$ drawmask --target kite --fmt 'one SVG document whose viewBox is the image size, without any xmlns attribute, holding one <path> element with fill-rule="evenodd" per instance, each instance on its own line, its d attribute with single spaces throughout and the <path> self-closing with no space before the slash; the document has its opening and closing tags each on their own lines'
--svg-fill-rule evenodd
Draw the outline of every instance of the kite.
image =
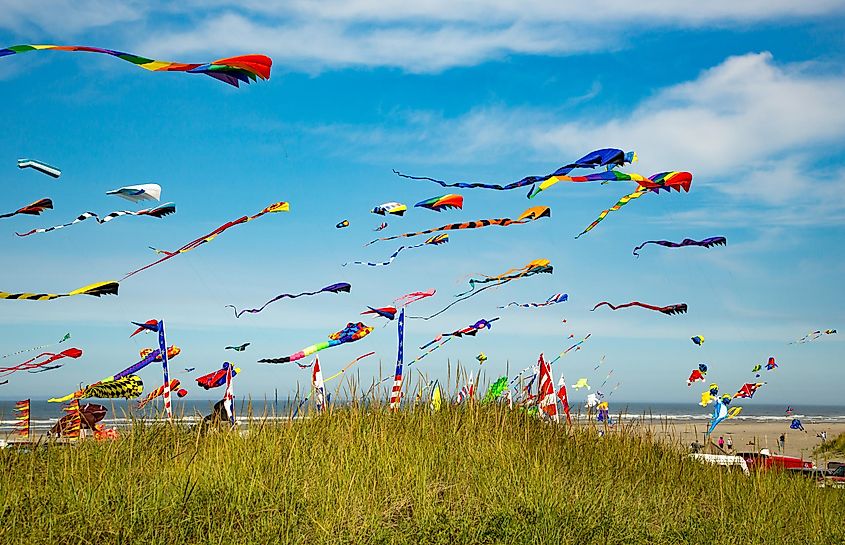
<svg viewBox="0 0 845 545">
<path fill-rule="evenodd" d="M 439 381 L 435 380 L 434 385 L 431 392 L 430 403 L 430 410 L 436 412 L 440 410 L 442 403 L 442 397 L 441 390 L 439 385 Z"/>
<path fill-rule="evenodd" d="M 575 343 L 560 353 L 549 363 L 551 365 L 563 357 L 567 355 L 570 351 L 575 350 L 580 350 L 581 345 L 585 342 L 591 337 L 591 333 L 589 333 L 579 341 Z M 569 336 L 572 338 L 572 335 Z"/>
<path fill-rule="evenodd" d="M 163 395 L 165 388 L 163 384 L 148 394 L 148 396 L 139 402 L 137 408 L 141 409 L 152 400 Z M 175 394 L 181 398 L 186 396 L 188 392 L 184 388 L 180 389 L 180 381 L 177 379 L 172 379 L 169 384 L 170 390 L 177 393 Z"/>
<path fill-rule="evenodd" d="M 714 411 L 710 421 L 710 426 L 707 432 L 708 437 L 710 435 L 717 425 L 726 419 L 733 418 L 739 415 L 743 407 L 733 407 L 729 409 L 726 403 L 721 400 L 717 399 L 715 403 Z"/>
<path fill-rule="evenodd" d="M 123 398 L 128 399 L 137 397 L 141 395 L 143 391 L 143 383 L 140 377 L 136 375 L 129 375 L 112 381 L 105 381 L 90 385 L 82 390 L 82 394 L 74 397 L 81 398 L 100 398 L 104 399 Z"/>
<path fill-rule="evenodd" d="M 456 194 L 448 194 L 436 197 L 435 197 L 416 203 L 414 207 L 420 207 L 439 212 L 443 210 L 452 208 L 457 209 L 462 209 L 463 203 L 463 196 Z"/>
<path fill-rule="evenodd" d="M 189 367 L 191 368 L 184 368 L 183 371 L 185 373 L 189 373 L 195 370 L 197 368 L 193 367 Z"/>
<path fill-rule="evenodd" d="M 137 202 L 149 200 L 160 201 L 161 190 L 161 186 L 157 184 L 141 184 L 139 185 L 126 186 L 115 190 L 106 191 L 106 195 L 114 195 L 133 202 Z"/>
<path fill-rule="evenodd" d="M 32 351 L 39 350 L 52 346 L 63 343 L 71 338 L 71 333 L 66 333 L 62 339 L 57 342 L 24 349 L 8 354 L 1 356 L 0 355 L 0 359 L 5 359 L 5 358 L 13 356 Z"/>
<path fill-rule="evenodd" d="M 696 336 L 691 337 L 691 341 L 698 346 L 702 346 L 705 341 L 705 340 L 704 336 L 700 335 L 696 335 Z"/>
<path fill-rule="evenodd" d="M 30 168 L 54 178 L 59 178 L 62 172 L 57 168 L 46 164 L 36 160 L 28 159 L 18 159 L 18 169 Z M 4 56 L 3 50 L 0 50 L 0 57 Z"/>
<path fill-rule="evenodd" d="M 33 300 L 44 301 L 79 295 L 89 295 L 97 297 L 105 295 L 118 295 L 119 282 L 113 281 L 107 281 L 105 282 L 100 282 L 79 288 L 68 293 L 63 294 L 33 293 L 26 292 L 22 293 L 18 293 L 0 292 L 0 299 Z"/>
<path fill-rule="evenodd" d="M 443 187 L 476 188 L 499 190 L 510 190 L 528 186 L 532 186 L 536 183 L 544 182 L 556 176 L 563 176 L 577 168 L 593 168 L 604 166 L 609 169 L 618 166 L 622 166 L 627 163 L 631 163 L 637 160 L 636 153 L 623 151 L 618 149 L 609 148 L 596 150 L 569 164 L 559 168 L 553 173 L 543 176 L 530 176 L 505 185 L 478 183 L 468 183 L 464 182 L 450 183 L 427 177 L 421 177 L 405 175 L 395 170 L 393 172 L 399 176 L 408 179 L 433 181 Z"/>
<path fill-rule="evenodd" d="M 445 333 L 440 336 L 452 336 L 456 337 L 469 336 L 475 336 L 478 331 L 491 328 L 493 322 L 500 318 L 496 317 L 490 320 L 480 319 L 475 323 L 462 329 L 457 330 L 451 333 Z"/>
<path fill-rule="evenodd" d="M 53 209 L 53 203 L 51 199 L 47 198 L 43 198 L 30 204 L 20 208 L 16 211 L 4 214 L 0 214 L 0 219 L 12 217 L 19 214 L 34 215 L 39 215 L 47 209 Z"/>
<path fill-rule="evenodd" d="M 639 257 L 638 250 L 641 250 L 646 244 L 655 244 L 670 248 L 677 248 L 691 246 L 700 246 L 706 248 L 710 248 L 714 246 L 723 246 L 727 244 L 726 238 L 721 236 L 711 237 L 697 241 L 687 238 L 678 243 L 665 240 L 650 240 L 645 242 L 634 248 L 633 255 Z"/>
<path fill-rule="evenodd" d="M 590 387 L 588 383 L 588 379 L 586 378 L 579 378 L 576 383 L 572 385 L 572 388 L 578 390 L 582 388 L 587 388 L 587 390 L 590 390 Z"/>
<path fill-rule="evenodd" d="M 806 432 L 800 420 L 801 419 L 794 418 L 791 423 L 790 425 L 790 429 L 794 429 Z"/>
<path fill-rule="evenodd" d="M 756 373 L 755 377 L 759 377 L 760 376 L 759 371 L 761 370 L 762 366 L 763 365 L 757 364 L 752 369 L 752 373 Z"/>
<path fill-rule="evenodd" d="M 93 217 L 100 225 L 106 223 L 118 217 L 127 215 L 134 216 L 148 216 L 158 218 L 162 218 L 167 216 L 176 212 L 176 206 L 172 203 L 167 203 L 153 208 L 144 209 L 137 211 L 118 211 L 112 212 L 100 218 L 96 213 L 90 212 L 85 212 L 72 221 L 68 223 L 45 228 L 41 228 L 33 229 L 24 233 L 16 233 L 17 236 L 23 237 L 38 233 L 45 233 L 71 226 L 84 221 Z"/>
<path fill-rule="evenodd" d="M 351 262 L 351 264 L 362 265 L 366 265 L 374 267 L 379 266 L 385 266 L 390 265 L 402 250 L 422 247 L 426 245 L 440 245 L 449 242 L 449 234 L 443 233 L 431 237 L 422 243 L 410 246 L 400 246 L 386 261 L 377 263 L 359 261 Z M 342 267 L 347 265 L 350 263 L 343 263 Z"/>
<path fill-rule="evenodd" d="M 17 371 L 27 370 L 41 368 L 61 359 L 68 358 L 77 359 L 83 355 L 83 351 L 77 348 L 70 348 L 58 353 L 45 352 L 14 366 L 0 368 L 0 376 L 7 376 Z"/>
<path fill-rule="evenodd" d="M 790 416 L 793 414 L 794 410 L 795 409 L 790 406 L 787 406 L 785 413 L 786 416 Z"/>
<path fill-rule="evenodd" d="M 758 388 L 766 383 L 745 383 L 739 390 L 736 394 L 734 394 L 733 398 L 752 398 L 756 392 Z"/>
<path fill-rule="evenodd" d="M 427 320 L 431 319 L 441 314 L 453 306 L 474 296 L 482 292 L 487 289 L 497 287 L 519 278 L 532 276 L 537 274 L 546 273 L 551 274 L 553 271 L 553 267 L 548 259 L 538 259 L 530 262 L 525 266 L 511 269 L 497 276 L 485 276 L 481 279 L 470 279 L 469 283 L 471 287 L 468 291 L 456 295 L 457 299 L 439 311 L 427 317 L 416 316 L 410 318 Z M 476 284 L 486 284 L 490 284 L 476 290 L 475 288 Z"/>
<path fill-rule="evenodd" d="M 254 309 L 244 309 L 240 311 L 233 305 L 226 305 L 225 308 L 232 308 L 236 318 L 240 318 L 245 313 L 258 313 L 265 309 L 270 304 L 285 298 L 293 299 L 303 296 L 310 296 L 325 292 L 338 294 L 342 292 L 350 293 L 351 288 L 350 284 L 341 282 L 330 285 L 316 291 L 293 294 L 285 293 L 277 296 L 265 303 L 262 307 Z"/>
<path fill-rule="evenodd" d="M 777 363 L 775 361 L 774 357 L 770 357 L 767 362 L 765 367 L 767 371 L 771 371 L 778 367 Z"/>
<path fill-rule="evenodd" d="M 661 307 L 650 305 L 635 301 L 615 306 L 608 302 L 604 301 L 595 305 L 595 307 L 591 310 L 594 311 L 601 306 L 605 305 L 609 307 L 613 310 L 635 306 L 660 312 L 667 315 L 683 314 L 687 312 L 688 308 L 686 303 L 677 304 Z"/>
<path fill-rule="evenodd" d="M 289 211 L 289 203 L 283 201 L 272 204 L 261 211 L 251 216 L 243 216 L 236 220 L 228 222 L 211 232 L 188 243 L 173 252 L 161 250 L 155 252 L 165 254 L 162 258 L 141 268 L 131 272 L 124 276 L 123 280 L 154 266 L 180 254 L 193 250 L 203 244 L 211 241 L 224 231 L 234 226 L 249 222 L 266 214 L 271 213 L 285 212 Z"/>
<path fill-rule="evenodd" d="M 146 331 L 157 331 L 158 325 L 158 320 L 152 319 L 143 323 L 131 322 L 134 326 L 135 325 L 139 327 L 130 335 L 130 338 L 135 336 L 137 334 Z"/>
<path fill-rule="evenodd" d="M 322 350 L 343 344 L 357 341 L 367 336 L 373 331 L 373 327 L 367 326 L 361 322 L 355 323 L 349 322 L 344 329 L 329 335 L 329 340 L 309 346 L 294 354 L 287 356 L 276 358 L 268 358 L 259 360 L 260 363 L 282 364 L 301 359 Z"/>
<path fill-rule="evenodd" d="M 705 407 L 714 400 L 717 398 L 708 391 L 701 393 L 701 399 L 699 403 L 700 406 Z"/>
<path fill-rule="evenodd" d="M 525 224 L 546 217 L 551 217 L 551 208 L 543 206 L 538 206 L 527 209 L 514 220 L 510 218 L 500 218 L 479 220 L 467 222 L 450 224 L 439 227 L 417 232 L 407 233 L 386 237 L 379 238 L 369 242 L 364 246 L 368 246 L 379 241 L 385 241 L 433 233 L 441 231 L 468 229 L 477 229 L 495 225 L 504 227 L 512 225 L 518 225 Z"/>
<path fill-rule="evenodd" d="M 34 370 L 27 370 L 28 373 L 35 374 L 48 371 L 57 369 L 63 367 L 63 366 L 64 365 L 60 364 L 59 365 L 51 366 L 40 367 Z"/>
<path fill-rule="evenodd" d="M 246 349 L 251 343 L 247 342 L 237 346 L 227 346 L 223 349 L 229 350 L 233 350 L 239 352 L 245 351 Z"/>
<path fill-rule="evenodd" d="M 90 386 L 97 385 L 103 383 L 114 382 L 128 376 L 133 375 L 141 370 L 157 359 L 160 361 L 160 350 L 156 349 L 142 358 L 142 360 L 115 374 L 99 381 Z M 83 389 L 59 398 L 54 398 L 48 399 L 48 402 L 65 402 L 75 398 L 81 397 L 85 390 Z"/>
<path fill-rule="evenodd" d="M 375 232 L 381 231 L 388 227 L 388 223 L 386 222 L 382 222 L 379 226 L 374 229 Z"/>
<path fill-rule="evenodd" d="M 393 303 L 399 306 L 406 306 L 410 304 L 425 298 L 431 297 L 436 294 L 436 289 L 429 289 L 429 290 L 413 292 L 409 293 L 398 298 L 393 301 Z"/>
<path fill-rule="evenodd" d="M 500 398 L 508 389 L 508 376 L 502 376 L 491 385 L 481 402 L 482 404 L 492 402 Z"/>
<path fill-rule="evenodd" d="M 395 317 L 396 313 L 398 312 L 397 308 L 392 306 L 376 308 L 367 306 L 368 310 L 361 313 L 361 315 L 366 315 L 371 314 L 386 318 L 392 321 Z"/>
<path fill-rule="evenodd" d="M 701 363 L 695 371 L 694 369 L 687 380 L 688 387 L 692 385 L 692 383 L 699 381 L 704 381 L 708 370 L 706 364 Z"/>
<path fill-rule="evenodd" d="M 390 214 L 394 215 L 403 216 L 407 210 L 407 206 L 404 204 L 396 202 L 387 202 L 373 208 L 372 213 L 382 215 Z"/>
<path fill-rule="evenodd" d="M 153 361 L 159 362 L 162 361 L 160 349 L 145 348 L 145 349 L 140 350 L 140 358 L 146 358 L 152 355 L 153 357 Z M 167 349 L 166 357 L 169 359 L 174 358 L 181 353 L 181 350 L 178 346 L 172 345 Z"/>
<path fill-rule="evenodd" d="M 258 79 L 269 80 L 272 60 L 265 55 L 253 54 L 220 59 L 207 63 L 183 63 L 155 60 L 124 52 L 96 47 L 82 46 L 36 45 L 25 44 L 12 46 L 0 50 L 0 57 L 33 51 L 51 50 L 75 52 L 86 52 L 106 54 L 123 60 L 150 71 L 157 72 L 181 72 L 206 75 L 238 88 L 240 82 L 247 84 Z"/>
<path fill-rule="evenodd" d="M 557 293 L 549 297 L 545 302 L 541 303 L 523 303 L 511 302 L 506 305 L 497 307 L 501 309 L 507 308 L 513 306 L 529 308 L 532 307 L 543 307 L 567 301 L 568 299 L 568 294 Z"/>
<path fill-rule="evenodd" d="M 576 239 L 587 233 L 597 226 L 610 212 L 618 210 L 632 200 L 636 199 L 652 191 L 657 192 L 663 188 L 668 189 L 673 188 L 680 192 L 681 188 L 688 192 L 691 183 L 692 175 L 688 172 L 664 172 L 653 176 L 652 182 L 662 181 L 664 185 L 656 185 L 654 188 L 641 185 L 634 192 L 622 197 L 611 208 L 603 210 L 595 220 L 580 233 L 575 237 Z"/>
<path fill-rule="evenodd" d="M 829 335 L 838 333 L 835 329 L 828 329 L 826 330 L 817 330 L 809 333 L 800 339 L 788 344 L 801 344 L 813 341 L 817 339 L 823 335 L 821 334 Z"/>
<path fill-rule="evenodd" d="M 351 366 L 366 358 L 375 354 L 375 352 L 369 352 L 356 358 L 349 363 L 345 366 L 339 371 L 333 375 L 325 379 L 325 383 L 341 375 L 347 371 Z"/>
<path fill-rule="evenodd" d="M 476 358 L 476 359 L 479 363 L 479 365 L 481 365 L 488 360 L 487 356 L 482 352 Z"/>
<path fill-rule="evenodd" d="M 336 224 L 336 228 L 339 229 L 345 228 L 349 226 L 350 224 L 348 220 L 342 220 L 342 221 Z"/>
<path fill-rule="evenodd" d="M 549 179 L 530 191 L 528 197 L 529 199 L 533 198 L 542 191 L 562 181 L 575 182 L 593 182 L 597 181 L 603 184 L 619 181 L 634 181 L 642 188 L 657 192 L 664 190 L 668 191 L 672 189 L 688 191 L 692 180 L 692 175 L 687 172 L 663 172 L 647 177 L 634 173 L 625 173 L 615 170 L 580 176 L 560 176 Z"/>
<path fill-rule="evenodd" d="M 228 362 L 223 362 L 221 369 L 212 372 L 197 378 L 195 378 L 198 385 L 207 390 L 221 386 L 226 384 L 226 378 L 230 368 L 232 367 L 233 375 L 234 376 L 240 373 L 240 368 L 232 366 L 232 364 Z"/>
</svg>

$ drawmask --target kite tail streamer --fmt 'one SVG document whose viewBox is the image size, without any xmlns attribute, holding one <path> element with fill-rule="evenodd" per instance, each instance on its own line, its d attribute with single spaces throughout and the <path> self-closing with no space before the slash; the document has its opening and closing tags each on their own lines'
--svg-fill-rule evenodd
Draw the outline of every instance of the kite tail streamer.
<svg viewBox="0 0 845 545">
<path fill-rule="evenodd" d="M 292 299 L 304 296 L 312 296 L 323 292 L 338 293 L 344 292 L 349 293 L 351 289 L 351 285 L 347 283 L 336 283 L 313 292 L 304 292 L 297 294 L 291 294 L 285 293 L 277 296 L 265 303 L 262 307 L 254 309 L 244 309 L 240 311 L 233 305 L 226 305 L 225 308 L 232 308 L 236 318 L 240 318 L 245 313 L 258 313 L 264 310 L 269 305 L 284 298 L 288 298 Z"/>
<path fill-rule="evenodd" d="M 636 199 L 648 193 L 648 189 L 640 187 L 637 190 L 630 194 L 622 197 L 617 203 L 610 208 L 602 211 L 596 219 L 579 234 L 575 238 L 577 239 L 590 231 L 600 223 L 610 212 L 619 210 L 619 209 L 632 200 Z"/>
<path fill-rule="evenodd" d="M 62 339 L 57 342 L 24 349 L 8 354 L 0 356 L 0 360 L 9 357 L 32 351 L 45 349 L 55 345 L 63 343 L 71 338 L 71 334 L 67 333 Z"/>
<path fill-rule="evenodd" d="M 595 307 L 590 310 L 594 311 L 601 306 L 607 306 L 615 311 L 622 308 L 626 308 L 636 306 L 650 310 L 657 311 L 668 315 L 681 314 L 686 313 L 688 309 L 687 304 L 683 303 L 660 307 L 635 301 L 619 305 L 614 305 L 606 301 L 604 301 L 595 305 Z"/>
</svg>

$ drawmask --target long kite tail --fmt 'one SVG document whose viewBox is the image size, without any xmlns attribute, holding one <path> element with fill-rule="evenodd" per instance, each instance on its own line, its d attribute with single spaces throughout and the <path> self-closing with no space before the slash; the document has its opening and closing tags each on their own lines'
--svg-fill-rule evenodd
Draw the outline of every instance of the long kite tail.
<svg viewBox="0 0 845 545">
<path fill-rule="evenodd" d="M 51 343 L 43 345 L 28 348 L 20 350 L 19 351 L 0 356 L 0 359 L 4 359 L 8 357 L 13 356 L 32 351 L 44 349 L 54 345 L 63 343 L 71 338 L 71 334 L 67 333 L 62 339 L 55 343 Z"/>
<path fill-rule="evenodd" d="M 118 295 L 119 283 L 115 281 L 107 281 L 93 284 L 79 288 L 68 293 L 61 294 L 39 293 L 18 293 L 0 292 L 0 299 L 33 300 L 43 301 L 79 295 L 89 295 L 99 297 L 103 295 Z"/>
<path fill-rule="evenodd" d="M 531 185 L 539 181 L 542 181 L 553 175 L 543 176 L 530 176 L 516 182 L 504 185 L 497 184 L 477 183 L 459 182 L 451 183 L 428 177 L 413 176 L 404 174 L 395 170 L 392 171 L 399 176 L 407 179 L 431 181 L 440 185 L 445 188 L 450 187 L 462 188 L 466 189 L 477 188 L 497 190 L 509 190 Z"/>
<path fill-rule="evenodd" d="M 324 383 L 334 379 L 343 374 L 352 366 L 362 360 L 366 358 L 375 354 L 376 352 L 373 351 L 360 356 L 359 356 L 353 360 L 336 373 L 325 379 L 324 378 Z"/>
<path fill-rule="evenodd" d="M 663 313 L 669 315 L 682 314 L 686 313 L 688 309 L 687 304 L 683 303 L 661 307 L 643 303 L 638 301 L 635 301 L 619 305 L 614 305 L 606 301 L 602 301 L 594 306 L 593 311 L 602 306 L 607 306 L 614 310 L 635 306 Z"/>
<path fill-rule="evenodd" d="M 624 196 L 614 205 L 610 208 L 602 211 L 596 219 L 579 234 L 575 238 L 577 239 L 590 231 L 600 223 L 610 212 L 619 210 L 623 206 L 629 202 L 644 195 L 650 191 L 648 188 L 639 187 L 637 190 L 630 194 Z"/>
<path fill-rule="evenodd" d="M 346 266 L 350 264 L 359 265 L 365 265 L 373 267 L 380 266 L 385 266 L 390 265 L 393 261 L 399 254 L 399 253 L 405 249 L 408 249 L 420 247 L 424 245 L 424 243 L 411 246 L 401 246 L 392 254 L 389 257 L 386 261 L 382 262 L 372 262 L 356 261 L 348 263 L 343 263 L 342 266 Z"/>
<path fill-rule="evenodd" d="M 259 308 L 253 309 L 244 309 L 240 311 L 233 305 L 225 305 L 225 308 L 233 308 L 236 318 L 240 318 L 245 313 L 258 313 L 265 309 L 268 305 L 285 298 L 293 299 L 304 296 L 313 296 L 324 292 L 335 293 L 339 293 L 344 292 L 349 293 L 351 289 L 351 285 L 347 283 L 335 283 L 316 291 L 308 292 L 303 292 L 296 294 L 283 293 L 277 296 L 267 302 Z"/>
<path fill-rule="evenodd" d="M 49 232 L 68 227 L 89 219 L 93 218 L 100 224 L 106 223 L 118 217 L 127 215 L 136 216 L 149 216 L 159 218 L 175 213 L 176 209 L 174 203 L 167 203 L 156 207 L 134 211 L 129 211 L 125 210 L 112 212 L 100 218 L 96 213 L 90 212 L 85 212 L 81 214 L 75 219 L 68 223 L 50 227 L 33 229 L 25 233 L 16 233 L 19 237 L 28 236 L 32 234 Z"/>
<path fill-rule="evenodd" d="M 634 248 L 633 255 L 639 257 L 638 251 L 648 244 L 655 244 L 671 248 L 677 248 L 691 246 L 700 246 L 706 248 L 710 248 L 716 246 L 722 246 L 727 244 L 726 238 L 721 236 L 714 237 L 710 237 L 700 240 L 696 240 L 687 238 L 678 243 L 666 240 L 652 240 L 646 241 Z"/>
</svg>

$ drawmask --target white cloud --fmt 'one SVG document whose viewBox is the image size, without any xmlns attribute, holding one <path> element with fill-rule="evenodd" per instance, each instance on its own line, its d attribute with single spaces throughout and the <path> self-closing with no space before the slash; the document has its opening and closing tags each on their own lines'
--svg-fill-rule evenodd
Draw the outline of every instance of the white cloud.
<svg viewBox="0 0 845 545">
<path fill-rule="evenodd" d="M 19 34 L 28 34 L 32 36 L 63 38 L 74 36 L 83 31 L 104 27 L 118 23 L 140 20 L 145 14 L 138 3 L 132 1 L 119 3 L 102 0 L 1 0 L 0 4 L 0 28 L 11 30 Z M 39 39 L 34 43 L 43 43 Z"/>
</svg>

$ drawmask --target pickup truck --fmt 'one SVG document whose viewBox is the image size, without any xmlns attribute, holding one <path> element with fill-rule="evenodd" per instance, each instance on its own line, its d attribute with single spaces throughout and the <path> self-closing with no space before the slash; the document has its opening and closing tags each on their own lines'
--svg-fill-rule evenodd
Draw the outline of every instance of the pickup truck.
<svg viewBox="0 0 845 545">
<path fill-rule="evenodd" d="M 814 464 L 810 461 L 795 457 L 778 455 L 772 455 L 767 449 L 763 449 L 758 453 L 738 453 L 738 456 L 742 457 L 751 471 L 759 470 L 780 469 L 810 469 L 814 468 Z"/>
</svg>

